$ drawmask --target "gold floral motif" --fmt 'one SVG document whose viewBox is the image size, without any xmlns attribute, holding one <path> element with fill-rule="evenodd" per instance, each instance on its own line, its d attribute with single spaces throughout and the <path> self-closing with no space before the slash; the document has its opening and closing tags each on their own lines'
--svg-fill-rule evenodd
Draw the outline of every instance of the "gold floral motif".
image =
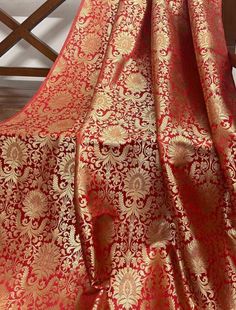
<svg viewBox="0 0 236 310">
<path fill-rule="evenodd" d="M 169 39 L 167 34 L 165 33 L 161 33 L 153 39 L 155 39 L 155 45 L 158 50 L 167 49 L 169 44 Z"/>
<path fill-rule="evenodd" d="M 65 156 L 64 157 L 60 163 L 60 167 L 59 170 L 60 174 L 63 178 L 64 179 L 69 182 L 72 182 L 72 176 L 74 175 L 75 167 L 75 162 L 74 157 L 70 154 L 69 154 Z"/>
<path fill-rule="evenodd" d="M 125 146 L 122 150 L 123 151 L 118 152 L 114 149 L 106 146 L 106 145 L 100 148 L 97 144 L 94 148 L 94 152 L 98 160 L 99 159 L 102 163 L 104 165 L 105 165 L 109 163 L 112 165 L 115 165 L 122 162 L 126 159 L 128 152 L 129 148 Z M 113 175 L 114 180 L 116 180 L 120 178 L 117 174 L 115 175 Z"/>
<path fill-rule="evenodd" d="M 140 218 L 140 216 L 145 216 L 149 211 L 152 204 L 152 197 L 149 197 L 146 202 L 144 205 L 144 203 L 139 201 L 138 203 L 137 199 L 135 199 L 132 201 L 124 201 L 124 197 L 121 193 L 119 201 L 121 212 L 127 217 L 136 216 L 134 217 Z M 130 197 L 134 198 L 136 197 L 130 196 L 127 197 L 131 198 Z"/>
<path fill-rule="evenodd" d="M 197 35 L 198 37 L 199 46 L 202 48 L 209 48 L 211 45 L 211 37 L 209 35 L 209 30 L 207 29 L 201 29 L 203 30 L 199 31 Z"/>
<path fill-rule="evenodd" d="M 24 142 L 17 138 L 11 138 L 7 138 L 4 142 L 2 148 L 2 155 L 6 163 L 10 165 L 13 168 L 17 168 L 27 163 L 27 148 Z"/>
<path fill-rule="evenodd" d="M 92 71 L 89 77 L 89 82 L 92 88 L 94 88 L 96 86 L 98 79 L 99 74 L 99 70 L 95 70 L 93 73 Z"/>
<path fill-rule="evenodd" d="M 127 195 L 131 197 L 136 199 L 140 198 L 144 198 L 145 196 L 148 192 L 151 186 L 151 182 L 149 174 L 144 170 L 139 168 L 132 168 L 134 169 L 130 169 L 126 176 L 124 183 L 124 189 Z"/>
<path fill-rule="evenodd" d="M 143 111 L 142 118 L 147 124 L 147 127 L 151 132 L 156 133 L 156 112 L 155 110 L 151 108 L 147 108 L 146 111 Z"/>
<path fill-rule="evenodd" d="M 59 262 L 60 254 L 59 248 L 54 244 L 50 244 L 44 243 L 39 249 L 35 257 L 32 265 L 33 269 L 33 272 L 40 278 L 44 277 L 48 277 L 52 275 L 54 273 Z"/>
<path fill-rule="evenodd" d="M 64 92 L 59 92 L 53 96 L 50 100 L 48 106 L 53 109 L 59 109 L 66 108 L 67 105 L 72 102 L 72 97 L 70 93 Z"/>
<path fill-rule="evenodd" d="M 50 133 L 54 133 L 60 131 L 62 132 L 67 130 L 71 128 L 75 123 L 75 121 L 71 119 L 63 119 L 65 120 L 60 120 L 54 123 L 52 123 L 45 129 Z"/>
<path fill-rule="evenodd" d="M 140 92 L 144 91 L 147 86 L 146 78 L 140 73 L 134 73 L 130 75 L 129 76 L 126 81 L 126 84 L 127 88 L 133 92 Z"/>
<path fill-rule="evenodd" d="M 184 2 L 183 0 L 176 0 L 172 1 L 169 1 L 169 5 L 171 9 L 172 12 L 176 15 L 181 14 L 179 13 L 183 12 L 183 8 Z"/>
<path fill-rule="evenodd" d="M 84 3 L 80 13 L 81 17 L 85 17 L 90 13 L 92 6 L 90 0 L 86 0 L 85 2 L 84 0 Z"/>
<path fill-rule="evenodd" d="M 23 206 L 24 204 L 23 210 L 27 216 L 28 216 L 31 218 L 38 218 L 42 217 L 46 214 L 48 207 L 47 209 L 48 203 L 47 196 L 39 190 L 33 190 L 35 191 L 31 191 L 28 193 L 23 201 Z"/>
<path fill-rule="evenodd" d="M 82 43 L 81 47 L 83 52 L 87 55 L 92 55 L 98 52 L 100 48 L 101 43 L 101 39 L 100 36 L 94 33 L 90 33 L 92 34 L 87 34 Z"/>
<path fill-rule="evenodd" d="M 95 96 L 94 101 L 94 105 L 95 109 L 98 109 L 105 110 L 111 107 L 112 103 L 112 98 L 111 100 L 110 96 L 105 93 L 97 93 Z"/>
<path fill-rule="evenodd" d="M 110 6 L 116 5 L 119 0 L 101 0 L 104 4 L 108 4 Z"/>
<path fill-rule="evenodd" d="M 121 53 L 119 54 L 125 55 L 131 53 L 134 47 L 135 41 L 134 36 L 128 33 L 122 32 L 118 34 L 115 40 L 115 48 Z"/>
<path fill-rule="evenodd" d="M 176 167 L 180 167 L 192 161 L 193 159 L 194 153 L 194 149 L 191 140 L 188 139 L 182 136 L 177 136 L 173 138 L 172 138 L 169 145 L 168 150 L 168 155 L 170 159 L 170 162 L 176 166 Z"/>
<path fill-rule="evenodd" d="M 60 196 L 60 197 L 64 197 L 67 199 L 73 199 L 74 191 L 74 181 L 75 161 L 73 155 L 70 153 L 66 155 L 59 161 L 59 170 L 60 178 L 56 175 L 54 175 L 53 182 L 53 187 L 54 191 L 61 195 Z"/>
<path fill-rule="evenodd" d="M 133 4 L 136 5 L 140 6 L 142 8 L 146 6 L 146 0 L 133 0 Z"/>
<path fill-rule="evenodd" d="M 190 267 L 192 272 L 196 273 L 198 275 L 205 273 L 206 273 L 206 267 L 207 267 L 203 259 L 204 259 L 200 252 L 200 248 L 198 243 L 195 240 L 191 242 L 186 248 L 188 254 L 191 259 L 192 260 L 187 260 L 187 263 L 189 267 Z"/>
<path fill-rule="evenodd" d="M 116 275 L 113 284 L 112 282 L 112 286 L 114 289 L 114 296 L 117 300 L 119 307 L 122 307 L 119 309 L 124 309 L 128 310 L 132 308 L 133 306 L 137 305 L 138 300 L 141 298 L 141 291 L 142 289 L 141 278 L 137 271 L 129 267 L 125 267 L 127 268 L 121 269 L 119 270 Z"/>
<path fill-rule="evenodd" d="M 108 145 L 117 146 L 124 144 L 126 141 L 128 136 L 127 132 L 122 126 L 118 125 L 114 126 L 110 126 L 110 127 L 103 130 L 101 138 L 104 143 Z"/>
</svg>

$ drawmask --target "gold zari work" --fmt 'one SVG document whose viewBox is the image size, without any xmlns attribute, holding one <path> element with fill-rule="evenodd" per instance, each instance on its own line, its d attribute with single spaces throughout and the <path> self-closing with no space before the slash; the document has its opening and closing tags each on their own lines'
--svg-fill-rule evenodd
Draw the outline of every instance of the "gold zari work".
<svg viewBox="0 0 236 310">
<path fill-rule="evenodd" d="M 236 97 L 223 31 L 220 0 L 84 0 L 60 55 L 45 82 L 24 110 L 0 125 L 0 309 L 56 309 L 103 310 L 107 309 L 136 310 L 236 310 L 236 229 L 236 166 L 236 136 L 235 131 Z"/>
</svg>

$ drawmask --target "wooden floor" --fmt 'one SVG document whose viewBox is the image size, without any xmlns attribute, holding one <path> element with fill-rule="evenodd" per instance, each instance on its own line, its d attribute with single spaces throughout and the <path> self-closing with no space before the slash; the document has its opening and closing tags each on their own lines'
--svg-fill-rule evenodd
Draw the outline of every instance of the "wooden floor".
<svg viewBox="0 0 236 310">
<path fill-rule="evenodd" d="M 2 121 L 12 116 L 21 110 L 25 105 L 32 97 L 40 86 L 41 82 L 23 82 L 25 83 L 12 81 L 12 84 L 11 82 L 6 85 L 1 85 L 0 88 L 0 121 Z M 0 83 L 3 84 L 5 83 Z"/>
</svg>

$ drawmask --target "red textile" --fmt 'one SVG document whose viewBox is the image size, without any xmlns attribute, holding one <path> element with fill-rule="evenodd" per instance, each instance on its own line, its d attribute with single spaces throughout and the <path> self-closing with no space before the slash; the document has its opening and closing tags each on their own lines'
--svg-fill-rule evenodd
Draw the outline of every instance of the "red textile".
<svg viewBox="0 0 236 310">
<path fill-rule="evenodd" d="M 0 125 L 0 309 L 79 309 L 83 310 L 126 309 L 157 310 L 182 309 L 232 310 L 236 308 L 236 233 L 235 229 L 236 221 L 236 133 L 235 129 L 236 95 L 222 25 L 220 0 L 85 0 L 82 4 L 60 55 L 49 75 L 39 91 L 20 113 Z"/>
</svg>

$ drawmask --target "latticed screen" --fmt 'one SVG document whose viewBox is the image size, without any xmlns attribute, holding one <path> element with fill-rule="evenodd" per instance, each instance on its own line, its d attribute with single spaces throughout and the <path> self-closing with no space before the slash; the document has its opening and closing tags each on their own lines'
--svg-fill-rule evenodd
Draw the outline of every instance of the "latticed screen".
<svg viewBox="0 0 236 310">
<path fill-rule="evenodd" d="M 12 17 L 5 11 L 0 8 L 0 21 L 6 26 L 12 30 L 10 34 L 0 42 L 0 57 L 7 53 L 10 48 L 14 47 L 22 38 L 30 44 L 46 57 L 52 61 L 55 61 L 58 55 L 56 51 L 51 48 L 51 47 L 36 36 L 30 31 L 34 28 L 66 0 L 47 0 L 27 18 L 21 23 L 20 23 Z M 50 68 L 40 68 L 6 67 L 0 67 L 0 75 L 37 76 L 46 76 Z"/>
</svg>

